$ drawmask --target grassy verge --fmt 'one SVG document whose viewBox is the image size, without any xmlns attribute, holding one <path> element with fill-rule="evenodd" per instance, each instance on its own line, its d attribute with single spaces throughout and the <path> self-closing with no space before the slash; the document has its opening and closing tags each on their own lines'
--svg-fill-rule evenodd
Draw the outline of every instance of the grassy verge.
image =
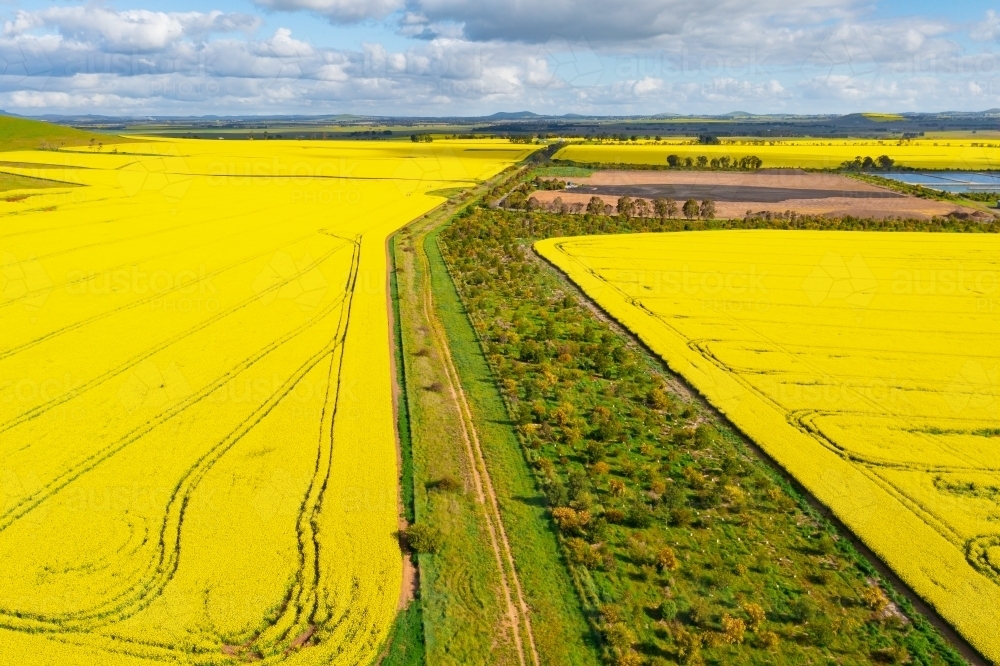
<svg viewBox="0 0 1000 666">
<path fill-rule="evenodd" d="M 424 634 L 422 605 L 416 600 L 398 614 L 393 627 L 388 650 L 384 658 L 381 662 L 381 666 L 422 666 L 427 663 L 424 642 Z"/>
<path fill-rule="evenodd" d="M 506 530 L 510 539 L 516 565 L 531 610 L 536 642 L 543 664 L 583 665 L 597 663 L 593 636 L 558 545 L 555 532 L 545 506 L 545 501 L 523 456 L 514 430 L 488 364 L 482 354 L 477 338 L 445 266 L 437 241 L 440 229 L 427 236 L 424 246 L 430 265 L 437 313 L 447 333 L 452 355 L 471 406 L 487 464 L 498 498 Z"/>
<path fill-rule="evenodd" d="M 398 418 L 397 429 L 400 441 L 401 467 L 401 491 L 404 514 L 407 521 L 411 523 L 415 520 L 415 504 L 412 437 L 410 425 L 410 412 L 408 396 L 406 389 L 406 366 L 403 355 L 402 334 L 402 326 L 400 318 L 400 306 L 399 287 L 397 273 L 398 239 L 394 237 L 390 242 L 390 258 L 391 262 L 390 283 L 390 296 L 393 309 L 394 347 L 399 393 Z"/>
<path fill-rule="evenodd" d="M 0 172 L 0 192 L 25 189 L 41 189 L 56 188 L 77 187 L 76 184 L 36 178 L 4 172 Z"/>
<path fill-rule="evenodd" d="M 996 231 L 996 227 L 955 221 L 791 220 L 681 221 L 514 213 L 480 209 L 458 220 L 441 234 L 443 252 L 462 303 L 441 303 L 441 317 L 456 322 L 468 315 L 475 332 L 451 336 L 457 358 L 488 359 L 489 368 L 470 373 L 469 390 L 502 391 L 506 414 L 488 413 L 497 427 L 512 419 L 546 506 L 559 528 L 559 542 L 601 641 L 605 662 L 623 665 L 709 662 L 723 664 L 873 663 L 962 664 L 962 658 L 857 551 L 843 532 L 817 512 L 775 469 L 620 329 L 581 299 L 556 271 L 533 256 L 528 243 L 541 237 L 615 232 L 804 225 L 814 228 Z"/>
<path fill-rule="evenodd" d="M 410 430 L 409 409 L 406 390 L 405 365 L 403 361 L 402 330 L 400 321 L 399 292 L 396 267 L 397 263 L 397 238 L 390 240 L 390 294 L 393 316 L 393 348 L 396 361 L 397 379 L 399 390 L 399 403 L 397 407 L 397 429 L 400 445 L 400 484 L 403 514 L 408 524 L 415 520 L 412 435 Z M 425 642 L 423 623 L 423 608 L 418 590 L 416 597 L 397 616 L 381 666 L 421 666 L 426 663 Z"/>
<path fill-rule="evenodd" d="M 504 625 L 504 606 L 499 590 L 499 575 L 481 508 L 468 488 L 470 471 L 461 434 L 460 415 L 442 388 L 446 383 L 439 350 L 435 348 L 425 316 L 423 298 L 426 274 L 419 252 L 428 229 L 444 222 L 455 211 L 452 203 L 427 215 L 400 233 L 395 239 L 397 298 L 401 363 L 412 443 L 413 495 L 413 517 L 416 523 L 430 526 L 439 537 L 436 552 L 418 555 L 420 585 L 419 602 L 421 607 L 426 664 L 513 664 L 518 661 L 509 628 Z"/>
<path fill-rule="evenodd" d="M 583 168 L 570 166 L 549 166 L 542 167 L 532 170 L 530 177 L 548 177 L 565 178 L 574 177 L 578 178 L 587 177 L 593 174 L 595 170 L 587 168 Z"/>
</svg>

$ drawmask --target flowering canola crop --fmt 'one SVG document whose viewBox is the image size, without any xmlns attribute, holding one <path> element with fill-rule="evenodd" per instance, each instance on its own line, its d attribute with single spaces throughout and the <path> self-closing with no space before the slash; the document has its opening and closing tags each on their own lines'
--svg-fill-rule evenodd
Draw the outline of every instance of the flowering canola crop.
<svg viewBox="0 0 1000 666">
<path fill-rule="evenodd" d="M 753 230 L 548 239 L 535 244 L 539 253 L 564 271 L 602 307 L 634 333 L 827 506 L 872 549 L 986 656 L 1000 663 L 1000 397 L 1000 238 L 991 235 Z"/>
<path fill-rule="evenodd" d="M 889 155 L 898 165 L 919 169 L 1000 169 L 1000 141 L 985 141 L 974 139 L 943 138 L 894 141 L 835 139 L 795 139 L 768 141 L 742 141 L 703 145 L 689 141 L 672 143 L 668 140 L 659 144 L 644 142 L 625 144 L 569 144 L 554 155 L 555 159 L 589 163 L 610 163 L 656 165 L 666 165 L 668 155 L 676 154 L 681 158 L 706 156 L 709 160 L 726 156 L 738 159 L 752 155 L 761 158 L 764 168 L 839 168 L 843 162 L 859 157 Z"/>
<path fill-rule="evenodd" d="M 227 664 L 231 663 L 364 664 L 376 659 L 394 619 L 403 575 L 397 533 L 397 475 L 386 288 L 388 234 L 442 202 L 435 190 L 469 186 L 528 154 L 501 142 L 408 142 L 150 141 L 104 150 L 6 153 L 7 171 L 72 184 L 68 187 L 0 195 L 0 662 L 7 664 Z"/>
</svg>

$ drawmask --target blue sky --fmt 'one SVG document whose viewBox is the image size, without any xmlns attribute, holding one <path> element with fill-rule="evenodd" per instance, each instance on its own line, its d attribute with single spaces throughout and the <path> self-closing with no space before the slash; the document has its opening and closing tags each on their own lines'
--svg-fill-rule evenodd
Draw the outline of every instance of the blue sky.
<svg viewBox="0 0 1000 666">
<path fill-rule="evenodd" d="M 118 115 L 332 113 L 415 115 L 481 115 L 503 110 L 595 114 L 720 113 L 736 110 L 764 113 L 979 110 L 1000 107 L 1000 18 L 991 3 L 976 0 L 952 3 L 851 0 L 604 0 L 182 0 L 174 2 L 129 0 L 81 3 L 64 0 L 0 0 L 0 108 L 20 114 L 87 113 Z"/>
</svg>

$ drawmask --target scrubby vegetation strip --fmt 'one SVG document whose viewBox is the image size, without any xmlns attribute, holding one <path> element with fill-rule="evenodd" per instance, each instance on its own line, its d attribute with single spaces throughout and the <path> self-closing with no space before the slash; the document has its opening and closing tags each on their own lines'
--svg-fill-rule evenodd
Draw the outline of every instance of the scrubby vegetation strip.
<svg viewBox="0 0 1000 666">
<path fill-rule="evenodd" d="M 963 660 L 875 571 L 828 522 L 822 519 L 707 409 L 672 389 L 670 375 L 595 315 L 528 247 L 537 238 L 588 234 L 730 228 L 798 228 L 951 231 L 997 231 L 996 225 L 954 220 L 833 220 L 803 216 L 722 221 L 528 213 L 472 208 L 441 235 L 443 253 L 517 429 L 524 452 L 547 499 L 549 513 L 608 663 L 620 665 L 678 663 L 798 663 L 839 657 L 847 662 L 958 664 Z"/>
</svg>

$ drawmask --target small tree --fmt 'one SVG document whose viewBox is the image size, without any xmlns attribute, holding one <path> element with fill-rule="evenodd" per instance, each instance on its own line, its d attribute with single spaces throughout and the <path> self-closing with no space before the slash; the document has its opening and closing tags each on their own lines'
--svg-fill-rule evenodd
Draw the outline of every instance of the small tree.
<svg viewBox="0 0 1000 666">
<path fill-rule="evenodd" d="M 667 157 L 667 163 L 669 167 L 674 168 L 679 167 L 681 163 L 681 159 L 677 154 L 672 154 Z"/>
<path fill-rule="evenodd" d="M 632 631 L 625 623 L 619 622 L 609 625 L 605 631 L 605 636 L 608 643 L 614 650 L 623 652 L 627 650 L 631 649 L 636 640 L 635 634 Z"/>
<path fill-rule="evenodd" d="M 780 638 L 774 631 L 764 631 L 759 635 L 758 644 L 761 648 L 771 650 L 775 649 L 780 644 Z"/>
<path fill-rule="evenodd" d="M 679 661 L 684 664 L 696 664 L 701 662 L 701 649 L 702 643 L 701 636 L 693 631 L 682 626 L 677 629 L 674 635 L 674 640 L 677 656 Z"/>
<path fill-rule="evenodd" d="M 440 545 L 440 536 L 436 529 L 422 523 L 414 523 L 407 528 L 404 534 L 406 542 L 412 550 L 418 553 L 433 553 L 437 551 Z"/>
<path fill-rule="evenodd" d="M 684 158 L 684 166 L 690 168 L 694 166 L 694 162 L 693 158 L 689 157 L 685 157 L 687 158 Z"/>
<path fill-rule="evenodd" d="M 665 220 L 669 217 L 668 213 L 667 200 L 663 198 L 656 198 L 653 203 L 653 209 L 656 216 L 661 220 Z"/>
<path fill-rule="evenodd" d="M 669 546 L 662 547 L 657 554 L 657 563 L 662 570 L 667 571 L 675 570 L 679 565 L 679 563 L 675 553 Z"/>
<path fill-rule="evenodd" d="M 635 203 L 629 196 L 623 196 L 618 199 L 616 209 L 620 216 L 627 220 L 632 218 L 635 214 Z"/>
<path fill-rule="evenodd" d="M 876 585 L 872 585 L 865 590 L 862 594 L 862 598 L 866 605 L 877 614 L 883 613 L 889 605 L 890 601 L 881 588 Z"/>
<path fill-rule="evenodd" d="M 726 613 L 722 618 L 721 623 L 725 642 L 732 644 L 738 644 L 743 642 L 746 629 L 744 621 L 738 618 L 735 618 Z"/>
<path fill-rule="evenodd" d="M 697 166 L 700 168 L 704 168 L 708 165 L 709 161 L 707 156 L 702 155 L 697 157 Z"/>
<path fill-rule="evenodd" d="M 603 200 L 597 196 L 593 196 L 588 203 L 586 210 L 587 214 L 596 215 L 600 215 L 604 214 L 605 204 Z"/>
<path fill-rule="evenodd" d="M 714 200 L 706 199 L 701 202 L 699 211 L 700 215 L 703 219 L 715 219 L 716 210 Z"/>
<path fill-rule="evenodd" d="M 650 216 L 650 206 L 648 202 L 644 199 L 636 199 L 634 205 L 634 210 L 636 217 L 645 218 Z"/>
<path fill-rule="evenodd" d="M 686 218 L 690 220 L 698 216 L 700 209 L 699 203 L 695 199 L 688 199 L 685 203 L 682 210 Z"/>
<path fill-rule="evenodd" d="M 882 155 L 877 158 L 878 167 L 883 169 L 888 170 L 892 168 L 894 164 L 894 160 L 886 155 Z"/>
<path fill-rule="evenodd" d="M 759 631 L 763 624 L 766 618 L 766 613 L 761 605 L 754 603 L 747 603 L 743 605 L 743 610 L 748 617 L 749 623 L 749 629 L 754 632 Z"/>
</svg>

